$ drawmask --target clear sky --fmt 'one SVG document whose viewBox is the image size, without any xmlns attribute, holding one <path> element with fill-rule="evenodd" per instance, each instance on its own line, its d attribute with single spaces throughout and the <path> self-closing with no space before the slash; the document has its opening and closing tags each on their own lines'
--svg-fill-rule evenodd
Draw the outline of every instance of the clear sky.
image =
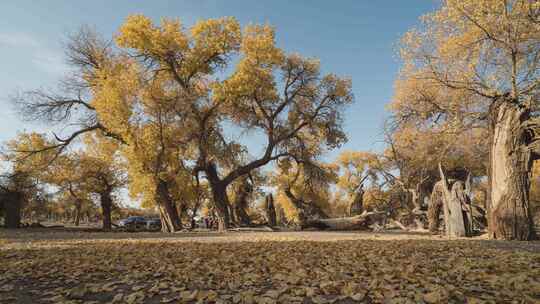
<svg viewBox="0 0 540 304">
<path fill-rule="evenodd" d="M 381 148 L 382 126 L 385 115 L 385 105 L 392 99 L 393 81 L 399 68 L 399 61 L 396 54 L 397 42 L 403 33 L 418 22 L 418 17 L 434 9 L 437 5 L 436 0 L 395 0 L 289 1 L 181 0 L 176 1 L 154 0 L 141 1 L 113 0 L 59 1 L 4 0 L 0 5 L 0 142 L 12 138 L 18 131 L 36 129 L 17 120 L 6 98 L 15 90 L 50 86 L 67 70 L 63 61 L 62 42 L 67 33 L 76 31 L 81 25 L 86 24 L 93 26 L 106 37 L 111 37 L 129 14 L 142 13 L 158 21 L 160 17 L 179 17 L 186 26 L 190 26 L 199 19 L 234 15 L 242 24 L 255 23 L 268 23 L 276 27 L 278 45 L 288 52 L 297 52 L 303 55 L 320 58 L 323 71 L 351 77 L 356 103 L 346 110 L 346 127 L 350 141 L 342 148 L 357 150 L 376 150 Z"/>
</svg>

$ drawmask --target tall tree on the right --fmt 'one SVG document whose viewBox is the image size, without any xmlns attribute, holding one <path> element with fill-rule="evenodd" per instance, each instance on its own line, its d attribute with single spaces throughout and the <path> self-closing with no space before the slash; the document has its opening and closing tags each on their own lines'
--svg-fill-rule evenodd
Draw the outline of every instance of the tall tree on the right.
<svg viewBox="0 0 540 304">
<path fill-rule="evenodd" d="M 400 77 L 397 81 L 393 108 L 407 111 L 407 115 L 416 115 L 431 123 L 444 123 L 450 128 L 458 129 L 484 127 L 488 130 L 490 146 L 488 164 L 489 194 L 489 233 L 492 238 L 526 240 L 535 237 L 529 205 L 529 178 L 533 161 L 539 157 L 538 134 L 538 123 L 535 115 L 538 110 L 540 93 L 540 2 L 523 0 L 445 0 L 437 11 L 422 17 L 422 25 L 406 33 L 402 40 L 400 54 L 404 62 Z"/>
</svg>

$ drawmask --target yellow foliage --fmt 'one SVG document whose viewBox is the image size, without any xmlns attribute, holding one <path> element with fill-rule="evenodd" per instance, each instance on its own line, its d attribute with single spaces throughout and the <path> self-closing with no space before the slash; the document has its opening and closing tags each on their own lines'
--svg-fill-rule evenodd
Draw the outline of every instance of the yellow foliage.
<svg viewBox="0 0 540 304">
<path fill-rule="evenodd" d="M 273 28 L 266 26 L 257 26 L 253 25 L 246 28 L 243 37 L 240 50 L 243 56 L 240 60 L 233 75 L 223 82 L 213 84 L 213 97 L 216 102 L 225 101 L 230 112 L 234 112 L 233 119 L 238 123 L 247 119 L 247 115 L 251 113 L 248 109 L 249 105 L 249 101 L 245 102 L 254 96 L 263 103 L 273 103 L 278 101 L 278 96 L 273 73 L 274 69 L 282 64 L 284 59 L 283 51 L 275 46 L 275 36 Z M 262 120 L 264 114 L 261 109 L 257 114 L 258 118 Z M 239 108 L 247 110 L 238 112 Z"/>
<path fill-rule="evenodd" d="M 53 142 L 46 138 L 43 134 L 33 132 L 31 133 L 21 133 L 16 138 L 6 142 L 7 152 L 2 154 L 2 160 L 12 162 L 14 172 L 26 173 L 38 177 L 43 177 L 43 172 L 54 159 L 58 152 L 56 149 L 47 149 L 53 145 Z M 43 151 L 38 153 L 32 151 Z"/>
<path fill-rule="evenodd" d="M 155 26 L 149 17 L 141 15 L 131 15 L 121 27 L 116 39 L 117 44 L 121 47 L 131 48 L 154 54 L 165 55 L 170 52 L 187 49 L 188 45 L 188 38 L 182 30 L 180 20 L 162 19 L 159 27 Z"/>
<path fill-rule="evenodd" d="M 318 169 L 308 169 L 301 165 L 292 164 L 288 162 L 281 162 L 277 172 L 271 176 L 271 183 L 277 188 L 276 205 L 283 209 L 286 217 L 290 221 L 297 221 L 299 213 L 296 207 L 285 194 L 285 189 L 289 188 L 294 196 L 309 204 L 314 204 L 323 210 L 327 213 L 333 213 L 332 196 L 330 186 L 337 181 L 337 167 L 333 164 L 317 163 Z"/>
<path fill-rule="evenodd" d="M 349 195 L 349 199 L 353 199 L 356 192 L 361 183 L 365 181 L 367 177 L 371 177 L 373 181 L 377 179 L 376 173 L 373 169 L 381 166 L 381 162 L 376 154 L 370 152 L 358 151 L 343 151 L 338 157 L 335 163 L 335 165 L 339 167 L 340 171 L 340 175 L 338 181 L 337 186 L 343 190 Z"/>
<path fill-rule="evenodd" d="M 534 72 L 540 59 L 536 55 L 538 42 L 540 38 L 540 23 L 530 14 L 539 8 L 538 1 L 513 0 L 509 1 L 489 0 L 445 0 L 439 10 L 424 16 L 422 28 L 409 31 L 403 38 L 400 52 L 405 64 L 404 68 L 405 74 L 421 71 L 425 73 L 423 79 L 433 80 L 453 89 L 464 89 L 477 94 L 475 102 L 482 102 L 482 97 L 494 98 L 505 93 L 511 93 L 514 97 L 531 94 L 530 86 L 536 82 L 538 77 Z"/>
</svg>

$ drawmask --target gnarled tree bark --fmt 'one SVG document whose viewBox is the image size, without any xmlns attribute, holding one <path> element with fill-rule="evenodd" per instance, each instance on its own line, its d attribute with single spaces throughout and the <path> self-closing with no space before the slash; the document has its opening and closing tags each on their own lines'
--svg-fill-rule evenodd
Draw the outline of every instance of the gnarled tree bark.
<svg viewBox="0 0 540 304">
<path fill-rule="evenodd" d="M 470 200 L 467 189 L 471 186 L 465 186 L 462 181 L 456 181 L 451 185 L 444 174 L 441 164 L 439 162 L 439 169 L 441 177 L 443 196 L 443 207 L 445 222 L 445 227 L 446 235 L 450 237 L 458 237 L 471 236 L 472 232 L 470 229 L 470 225 L 468 221 L 468 216 L 466 213 L 468 204 L 470 203 Z"/>
<path fill-rule="evenodd" d="M 218 217 L 218 231 L 226 231 L 230 226 L 230 211 L 229 209 L 230 205 L 227 193 L 226 192 L 226 187 L 220 183 L 214 184 L 213 187 L 211 182 L 210 182 L 212 189 L 212 195 Z"/>
<path fill-rule="evenodd" d="M 490 195 L 488 225 L 490 238 L 512 240 L 528 240 L 534 237 L 533 223 L 529 205 L 530 174 L 532 167 L 532 162 L 537 156 L 538 136 L 536 130 L 539 124 L 530 118 L 530 107 L 507 99 L 503 99 L 494 104 L 491 111 L 490 124 L 490 136 L 491 144 L 489 158 L 489 177 Z"/>
<path fill-rule="evenodd" d="M 230 212 L 230 204 L 226 189 L 228 184 L 220 179 L 217 170 L 216 165 L 210 162 L 205 168 L 205 172 L 212 192 L 212 196 L 215 207 L 218 217 L 218 231 L 225 231 L 229 228 L 231 219 Z"/>
</svg>

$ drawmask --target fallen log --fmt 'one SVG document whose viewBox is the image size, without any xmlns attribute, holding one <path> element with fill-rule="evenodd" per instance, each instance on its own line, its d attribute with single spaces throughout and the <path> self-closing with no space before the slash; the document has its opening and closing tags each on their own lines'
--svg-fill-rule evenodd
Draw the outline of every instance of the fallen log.
<svg viewBox="0 0 540 304">
<path fill-rule="evenodd" d="M 365 212 L 357 216 L 337 218 L 317 219 L 308 219 L 301 225 L 301 229 L 314 228 L 325 230 L 371 230 L 370 225 L 381 223 L 385 217 L 385 213 L 376 211 L 372 212 Z"/>
<path fill-rule="evenodd" d="M 256 226 L 250 227 L 241 227 L 229 229 L 229 231 L 248 232 L 271 232 L 275 231 L 272 227 L 268 226 L 264 225 L 266 226 L 262 226 L 254 227 Z"/>
</svg>

